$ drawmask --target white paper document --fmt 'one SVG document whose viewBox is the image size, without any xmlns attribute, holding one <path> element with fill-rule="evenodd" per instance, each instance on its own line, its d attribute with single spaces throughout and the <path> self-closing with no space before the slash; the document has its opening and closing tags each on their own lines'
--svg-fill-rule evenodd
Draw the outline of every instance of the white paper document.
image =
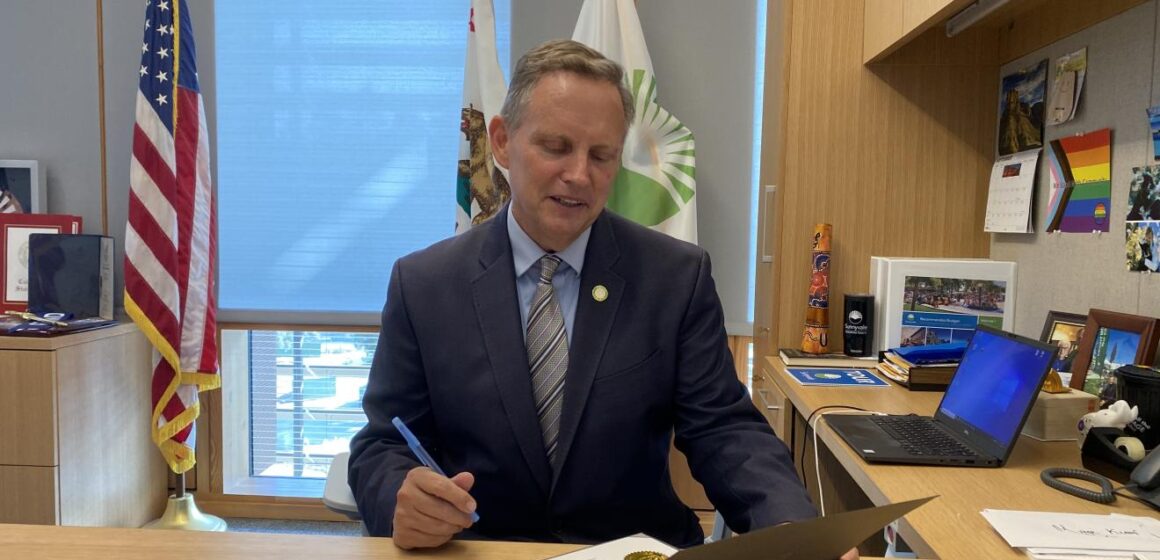
<svg viewBox="0 0 1160 560">
<path fill-rule="evenodd" d="M 1036 560 L 1136 560 L 1137 553 L 1130 551 L 1104 550 L 1091 550 L 1031 548 L 1024 549 L 1028 556 Z"/>
<path fill-rule="evenodd" d="M 1075 514 L 987 509 L 982 512 L 983 516 L 1012 547 L 1026 549 L 1032 557 L 1055 558 L 1059 557 L 1074 558 L 1094 557 L 1117 558 L 1133 558 L 1135 553 L 1160 552 L 1160 524 L 1151 518 L 1115 515 Z"/>
<path fill-rule="evenodd" d="M 678 549 L 656 539 L 643 535 L 634 535 L 585 548 L 574 552 L 554 557 L 548 560 L 622 560 L 629 554 L 634 552 L 651 551 L 670 556 L 676 553 Z"/>
<path fill-rule="evenodd" d="M 991 172 L 985 221 L 985 231 L 1001 233 L 1032 233 L 1032 204 L 1036 171 L 1040 150 L 1036 149 L 1003 156 L 996 161 Z"/>
</svg>

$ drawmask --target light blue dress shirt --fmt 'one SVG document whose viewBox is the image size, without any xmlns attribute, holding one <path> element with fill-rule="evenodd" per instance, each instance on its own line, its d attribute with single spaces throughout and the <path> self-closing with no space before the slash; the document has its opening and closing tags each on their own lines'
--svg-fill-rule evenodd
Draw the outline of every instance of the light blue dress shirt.
<svg viewBox="0 0 1160 560">
<path fill-rule="evenodd" d="M 513 252 L 514 268 L 523 332 L 526 340 L 528 315 L 539 279 L 540 270 L 539 259 L 548 253 L 532 240 L 516 221 L 514 214 L 509 210 L 507 225 L 509 237 Z M 591 231 L 591 225 L 569 246 L 556 254 L 563 261 L 553 276 L 553 288 L 564 319 L 566 334 L 570 345 L 572 340 L 574 319 L 577 306 L 581 272 Z"/>
</svg>

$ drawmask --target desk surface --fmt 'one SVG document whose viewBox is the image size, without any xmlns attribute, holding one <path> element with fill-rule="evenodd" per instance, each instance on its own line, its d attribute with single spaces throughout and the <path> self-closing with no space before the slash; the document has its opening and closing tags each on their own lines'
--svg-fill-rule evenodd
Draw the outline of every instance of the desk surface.
<svg viewBox="0 0 1160 560">
<path fill-rule="evenodd" d="M 549 558 L 583 548 L 579 545 L 472 541 L 454 541 L 439 549 L 416 552 L 401 551 L 387 538 L 241 533 L 214 533 L 116 528 L 96 528 L 0 524 L 0 557 L 27 560 L 74 560 L 79 558 L 97 560 L 265 560 L 389 560 L 415 558 L 435 558 L 473 560 L 536 560 Z"/>
<path fill-rule="evenodd" d="M 824 426 L 824 418 L 819 424 L 819 438 L 872 501 L 879 505 L 934 495 L 942 496 L 906 516 L 901 528 L 903 536 L 921 558 L 1024 558 L 1022 554 L 1009 547 L 979 513 L 983 508 L 1103 514 L 1112 513 L 1156 517 L 1158 513 L 1135 501 L 1122 498 L 1107 506 L 1076 498 L 1045 486 L 1039 479 L 1040 470 L 1052 466 L 1082 468 L 1076 442 L 1041 442 L 1025 436 L 1020 438 L 1006 466 L 999 468 L 980 468 L 892 465 L 871 465 L 865 462 L 835 434 Z M 942 396 L 942 392 L 912 392 L 893 384 L 889 388 L 851 387 L 806 387 L 791 379 L 780 359 L 769 357 L 774 381 L 795 407 L 805 417 L 821 406 L 843 404 L 880 412 L 933 414 Z"/>
<path fill-rule="evenodd" d="M 138 329 L 133 323 L 120 323 L 115 325 L 63 335 L 53 336 L 0 336 L 0 350 L 32 350 L 49 351 L 111 337 L 119 336 Z"/>
<path fill-rule="evenodd" d="M 27 560 L 74 560 L 79 558 L 105 560 L 254 560 L 258 559 L 301 560 L 339 559 L 346 560 L 388 560 L 419 557 L 476 560 L 526 560 L 547 558 L 579 549 L 577 545 L 464 541 L 455 541 L 436 551 L 418 554 L 401 551 L 387 538 L 239 533 L 210 533 L 160 530 L 9 525 L 0 524 L 0 557 Z"/>
</svg>

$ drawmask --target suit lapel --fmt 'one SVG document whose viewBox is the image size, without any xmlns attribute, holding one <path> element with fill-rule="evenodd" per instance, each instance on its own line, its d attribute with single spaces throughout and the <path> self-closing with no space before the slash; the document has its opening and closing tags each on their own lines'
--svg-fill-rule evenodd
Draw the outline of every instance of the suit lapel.
<svg viewBox="0 0 1160 560">
<path fill-rule="evenodd" d="M 607 210 L 593 223 L 582 274 L 569 354 L 569 362 L 561 420 L 558 449 L 560 465 L 566 463 L 599 364 L 603 355 L 624 289 L 625 280 L 610 268 L 619 259 L 619 249 L 614 236 Z M 598 301 L 593 291 L 600 285 L 608 295 L 604 301 Z M 553 489 L 557 480 L 553 480 Z"/>
<path fill-rule="evenodd" d="M 514 265 L 510 242 L 506 231 L 508 215 L 506 209 L 491 220 L 487 226 L 490 230 L 480 252 L 480 273 L 472 280 L 472 291 L 476 312 L 498 390 L 516 440 L 537 483 L 547 496 L 552 470 L 548 463 L 532 395 L 530 374 L 523 337 L 514 273 Z"/>
</svg>

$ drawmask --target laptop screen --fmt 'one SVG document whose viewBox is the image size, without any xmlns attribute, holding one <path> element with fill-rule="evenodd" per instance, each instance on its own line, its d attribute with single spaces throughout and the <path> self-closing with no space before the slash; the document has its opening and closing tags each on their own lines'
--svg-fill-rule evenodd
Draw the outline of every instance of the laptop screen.
<svg viewBox="0 0 1160 560">
<path fill-rule="evenodd" d="M 947 389 L 936 416 L 989 452 L 1005 459 L 1026 418 L 1054 357 L 1054 347 L 1023 337 L 984 327 L 978 327 L 970 341 L 957 370 Z"/>
</svg>

